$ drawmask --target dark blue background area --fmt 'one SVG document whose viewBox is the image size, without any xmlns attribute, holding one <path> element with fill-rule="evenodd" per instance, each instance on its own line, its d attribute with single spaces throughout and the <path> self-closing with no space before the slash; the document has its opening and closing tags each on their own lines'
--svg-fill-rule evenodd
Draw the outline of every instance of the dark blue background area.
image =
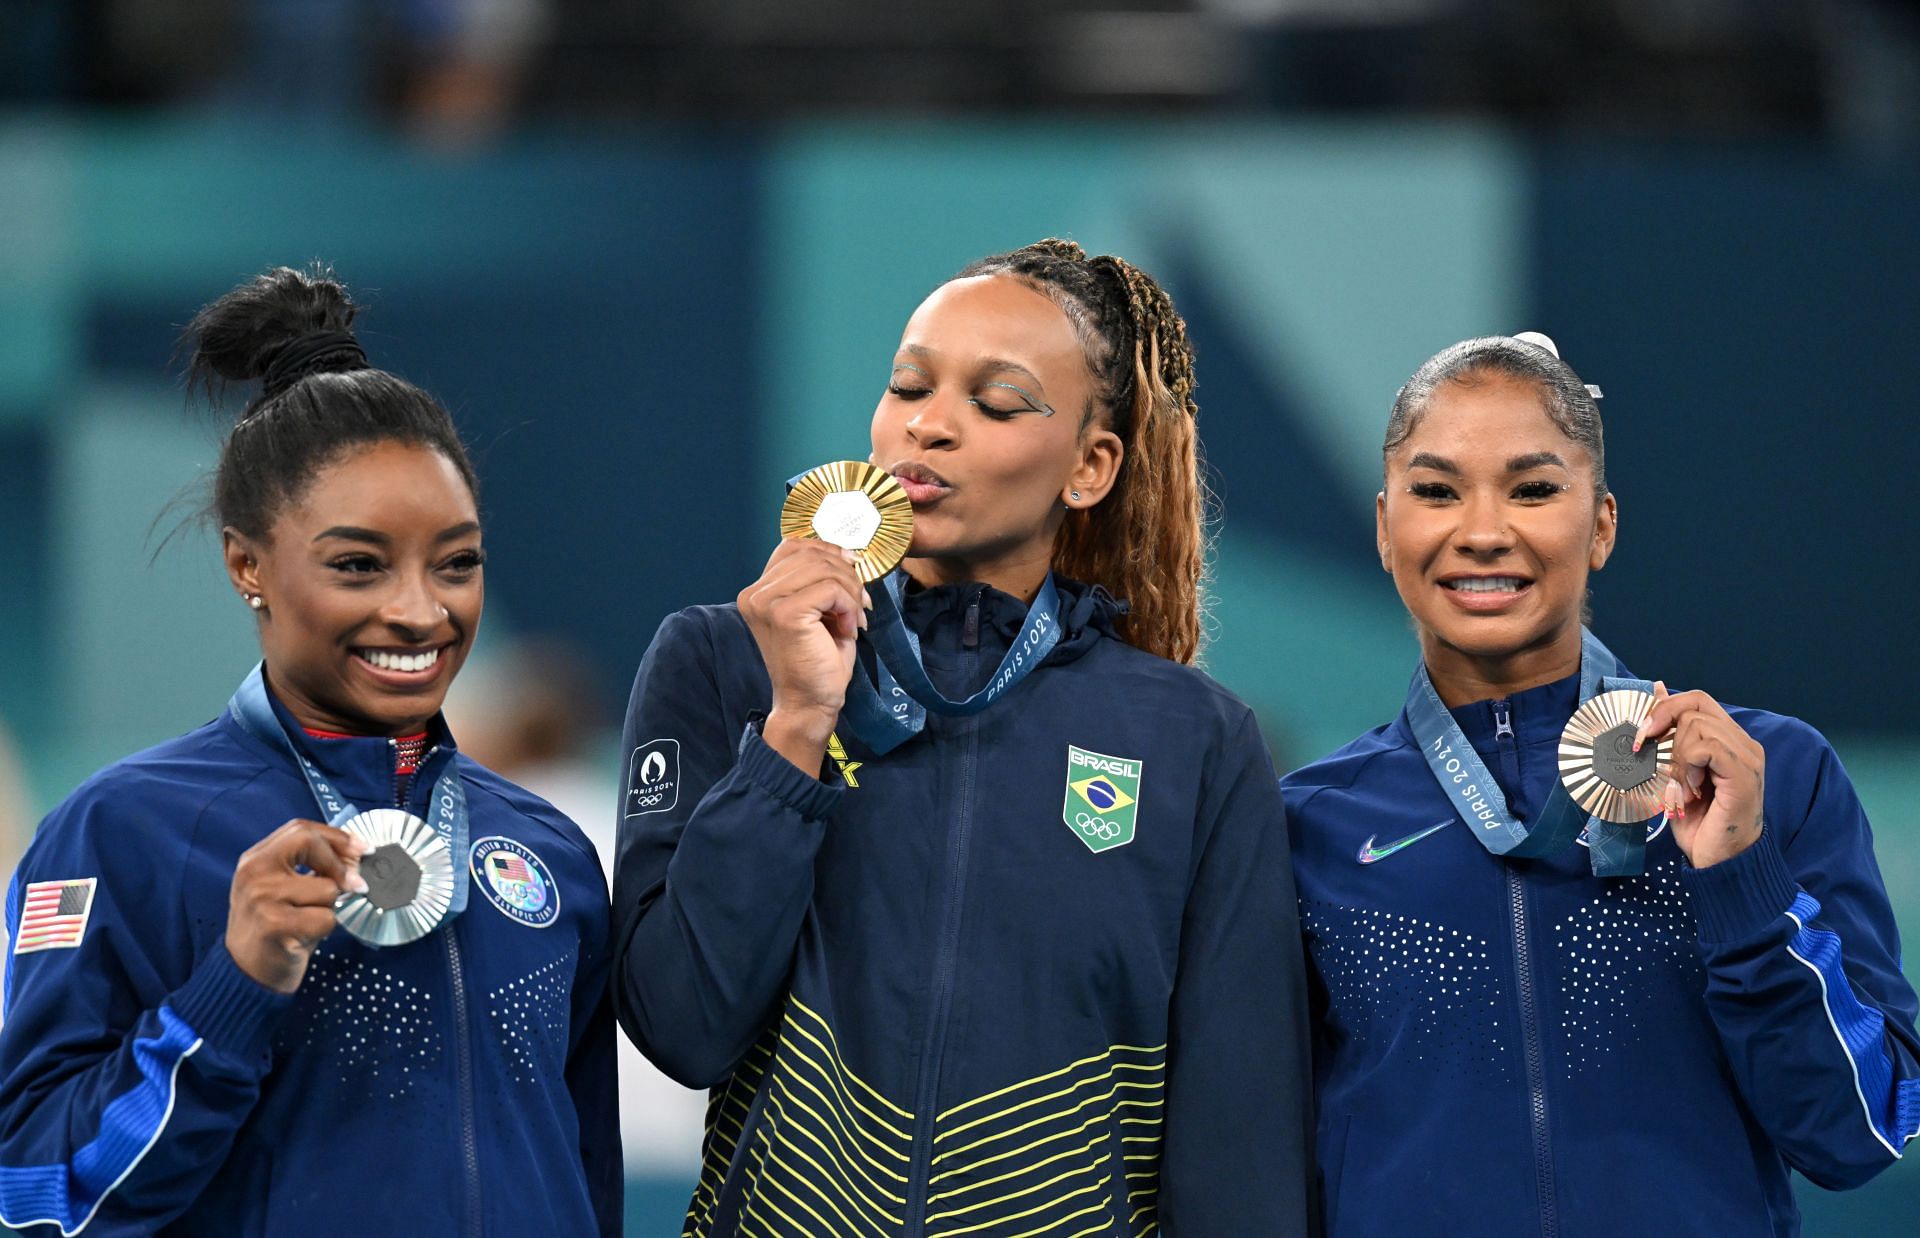
<svg viewBox="0 0 1920 1238">
<path fill-rule="evenodd" d="M 1609 477 L 1623 509 L 1618 554 L 1594 587 L 1598 627 L 1631 664 L 1731 699 L 1801 716 L 1827 730 L 1894 732 L 1910 729 L 1914 682 L 1891 646 L 1920 599 L 1914 573 L 1912 479 L 1920 444 L 1913 408 L 1914 328 L 1920 321 L 1920 229 L 1915 226 L 1920 174 L 1863 168 L 1833 154 L 1564 148 L 1539 152 L 1535 188 L 1534 313 L 1585 379 L 1603 386 Z"/>
</svg>

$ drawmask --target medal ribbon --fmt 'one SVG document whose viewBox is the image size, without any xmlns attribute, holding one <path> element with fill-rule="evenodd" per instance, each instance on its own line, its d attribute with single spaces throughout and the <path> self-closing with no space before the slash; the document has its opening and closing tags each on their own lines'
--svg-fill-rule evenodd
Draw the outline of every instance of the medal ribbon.
<svg viewBox="0 0 1920 1238">
<path fill-rule="evenodd" d="M 303 773 L 326 823 L 337 827 L 360 812 L 295 745 L 287 735 L 267 696 L 262 663 L 253 668 L 227 706 L 238 725 L 255 737 L 290 754 Z M 457 772 L 457 762 L 451 761 L 434 786 L 430 803 L 430 824 L 449 849 L 454 862 L 454 891 L 445 921 L 460 915 L 466 907 L 470 880 L 466 862 L 469 828 L 465 790 Z"/>
<path fill-rule="evenodd" d="M 1556 773 L 1550 798 L 1531 826 L 1521 822 L 1510 812 L 1500 787 L 1435 690 L 1423 661 L 1415 672 L 1406 707 L 1409 723 L 1431 772 L 1474 837 L 1493 855 L 1532 859 L 1554 853 L 1577 838 L 1582 816 Z M 1645 822 L 1618 824 L 1590 816 L 1585 823 L 1592 873 L 1604 877 L 1640 875 L 1644 870 Z M 1591 631 L 1583 627 L 1578 706 L 1604 691 L 1623 690 L 1653 692 L 1649 681 L 1604 674 L 1618 664 L 1614 656 Z"/>
<path fill-rule="evenodd" d="M 849 727 L 876 755 L 883 755 L 925 729 L 927 711 L 958 717 L 980 713 L 1011 690 L 1047 657 L 1061 637 L 1058 591 L 1051 573 L 1045 579 L 1016 638 L 985 687 L 960 702 L 943 695 L 927 675 L 918 637 L 906 624 L 902 612 L 906 575 L 897 569 L 878 582 L 866 637 L 875 653 L 873 677 L 867 675 L 863 663 L 857 660 L 842 714 Z"/>
</svg>

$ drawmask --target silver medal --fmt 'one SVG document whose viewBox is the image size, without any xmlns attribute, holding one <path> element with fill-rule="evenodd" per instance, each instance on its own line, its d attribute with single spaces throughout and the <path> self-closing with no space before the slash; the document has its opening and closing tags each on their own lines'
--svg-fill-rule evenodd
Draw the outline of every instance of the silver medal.
<svg viewBox="0 0 1920 1238">
<path fill-rule="evenodd" d="M 417 940 L 440 926 L 452 904 L 454 873 L 449 849 L 429 823 L 396 807 L 366 811 L 340 824 L 340 828 L 365 840 L 371 849 L 359 860 L 359 870 L 368 887 L 367 893 L 343 893 L 335 902 L 337 922 L 356 938 L 375 946 L 394 946 Z"/>
</svg>

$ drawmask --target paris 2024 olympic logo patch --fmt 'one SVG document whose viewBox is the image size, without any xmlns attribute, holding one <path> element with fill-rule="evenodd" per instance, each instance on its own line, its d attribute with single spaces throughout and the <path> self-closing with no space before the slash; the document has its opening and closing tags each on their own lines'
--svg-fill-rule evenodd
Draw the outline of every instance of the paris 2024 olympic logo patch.
<svg viewBox="0 0 1920 1238">
<path fill-rule="evenodd" d="M 530 927 L 543 928 L 553 923 L 559 912 L 560 896 L 550 870 L 534 852 L 514 840 L 493 836 L 477 840 L 472 844 L 470 866 L 475 882 L 493 905 L 511 919 Z"/>
</svg>

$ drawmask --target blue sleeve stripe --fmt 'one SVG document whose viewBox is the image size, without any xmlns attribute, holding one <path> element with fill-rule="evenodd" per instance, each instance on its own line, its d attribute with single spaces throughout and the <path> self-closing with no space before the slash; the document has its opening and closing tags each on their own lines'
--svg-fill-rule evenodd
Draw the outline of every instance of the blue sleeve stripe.
<svg viewBox="0 0 1920 1238">
<path fill-rule="evenodd" d="M 14 969 L 11 965 L 12 946 L 16 936 L 20 913 L 21 890 L 19 873 L 17 868 L 8 886 L 5 909 L 5 924 L 8 944 L 6 958 L 0 958 L 0 969 L 5 973 L 0 979 L 0 1024 L 4 1023 L 7 1012 L 10 1008 Z"/>
<path fill-rule="evenodd" d="M 101 1114 L 99 1134 L 75 1152 L 70 1166 L 58 1164 L 17 1167 L 0 1165 L 0 1223 L 10 1228 L 53 1223 L 68 1238 L 84 1230 L 108 1195 L 123 1182 L 158 1141 L 171 1116 L 176 1098 L 176 1078 L 181 1063 L 200 1048 L 202 1041 L 169 1007 L 159 1008 L 160 1035 L 133 1041 L 132 1052 L 142 1082 L 107 1104 Z"/>
<path fill-rule="evenodd" d="M 1843 973 L 1840 938 L 1834 933 L 1809 924 L 1820 911 L 1819 902 L 1801 890 L 1787 912 L 1799 929 L 1787 946 L 1790 954 L 1813 972 L 1821 987 L 1823 1003 L 1830 1024 L 1852 1068 L 1856 1090 L 1871 1133 L 1898 1160 L 1904 1143 L 1913 1137 L 1913 1132 L 1904 1133 L 1904 1111 L 1920 1097 L 1909 1100 L 1908 1080 L 1896 1090 L 1892 1062 L 1884 1043 L 1884 1017 L 1878 1009 L 1861 1002 Z"/>
</svg>

